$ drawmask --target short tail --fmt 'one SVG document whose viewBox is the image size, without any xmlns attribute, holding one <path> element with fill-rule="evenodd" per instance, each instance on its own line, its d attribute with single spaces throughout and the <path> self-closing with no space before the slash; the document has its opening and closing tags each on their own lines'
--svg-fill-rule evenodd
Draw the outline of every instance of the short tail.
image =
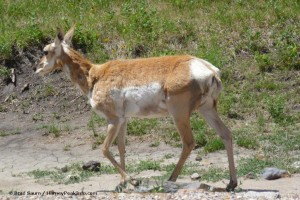
<svg viewBox="0 0 300 200">
<path fill-rule="evenodd" d="M 209 90 L 209 96 L 211 96 L 213 100 L 217 100 L 218 99 L 221 92 L 223 88 L 222 83 L 220 78 L 220 74 L 221 73 L 217 72 L 216 73 L 215 72 L 211 78 L 210 85 L 207 87 L 211 88 Z"/>
</svg>

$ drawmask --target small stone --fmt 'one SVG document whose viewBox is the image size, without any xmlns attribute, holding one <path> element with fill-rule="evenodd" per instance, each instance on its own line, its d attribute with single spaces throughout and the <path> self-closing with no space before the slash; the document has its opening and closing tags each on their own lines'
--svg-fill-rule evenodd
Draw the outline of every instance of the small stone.
<svg viewBox="0 0 300 200">
<path fill-rule="evenodd" d="M 178 191 L 178 190 L 180 187 L 178 184 L 170 181 L 167 181 L 163 183 L 163 186 L 164 190 L 166 193 L 171 192 L 171 193 L 174 192 Z"/>
<path fill-rule="evenodd" d="M 74 175 L 69 175 L 65 178 L 66 182 L 71 182 L 69 181 L 73 182 L 77 182 L 81 179 L 79 174 L 72 174 Z"/>
<path fill-rule="evenodd" d="M 186 185 L 182 185 L 181 188 L 182 189 L 195 190 L 199 188 L 201 183 L 199 182 L 192 182 Z"/>
<path fill-rule="evenodd" d="M 82 166 L 83 170 L 95 171 L 96 172 L 100 171 L 100 166 L 101 168 L 100 162 L 94 161 L 90 161 L 86 163 Z"/>
<path fill-rule="evenodd" d="M 254 173 L 253 172 L 249 172 L 245 177 L 245 178 L 250 179 L 255 179 L 256 177 Z"/>
<path fill-rule="evenodd" d="M 25 91 L 29 90 L 29 83 L 27 83 L 22 87 L 21 92 L 22 93 Z"/>
<path fill-rule="evenodd" d="M 226 192 L 226 189 L 225 188 L 215 187 L 214 187 L 212 191 L 215 192 Z"/>
<path fill-rule="evenodd" d="M 261 198 L 268 199 L 276 199 L 280 197 L 279 193 L 277 192 L 261 192 L 253 191 L 249 191 L 245 193 L 244 198 L 259 199 L 263 199 Z"/>
<path fill-rule="evenodd" d="M 63 167 L 62 166 L 61 170 L 64 174 L 65 173 L 69 171 L 69 167 L 67 165 Z"/>
<path fill-rule="evenodd" d="M 201 160 L 202 162 L 202 157 L 201 156 L 197 156 L 195 159 L 195 160 L 200 162 Z"/>
<path fill-rule="evenodd" d="M 199 189 L 201 189 L 205 191 L 210 191 L 211 187 L 212 186 L 206 185 L 208 184 L 201 183 L 199 187 Z"/>
<path fill-rule="evenodd" d="M 201 178 L 201 176 L 197 173 L 193 173 L 191 176 L 192 181 L 193 180 L 197 180 Z"/>
<path fill-rule="evenodd" d="M 290 173 L 286 170 L 283 170 L 275 168 L 265 168 L 262 173 L 262 177 L 266 179 L 267 180 L 271 180 L 278 179 L 284 177 L 290 177 Z"/>
</svg>

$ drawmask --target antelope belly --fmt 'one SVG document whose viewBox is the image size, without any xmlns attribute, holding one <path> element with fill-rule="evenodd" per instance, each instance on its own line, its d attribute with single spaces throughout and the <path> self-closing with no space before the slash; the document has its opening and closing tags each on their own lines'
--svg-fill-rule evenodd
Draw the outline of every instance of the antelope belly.
<svg viewBox="0 0 300 200">
<path fill-rule="evenodd" d="M 118 106 L 123 112 L 126 117 L 147 117 L 145 118 L 154 117 L 158 117 L 166 115 L 167 111 L 166 101 L 164 91 L 163 93 L 162 86 L 158 83 L 152 83 L 147 85 L 139 86 L 135 86 L 119 89 L 115 89 L 112 93 L 112 97 L 115 101 Z"/>
</svg>

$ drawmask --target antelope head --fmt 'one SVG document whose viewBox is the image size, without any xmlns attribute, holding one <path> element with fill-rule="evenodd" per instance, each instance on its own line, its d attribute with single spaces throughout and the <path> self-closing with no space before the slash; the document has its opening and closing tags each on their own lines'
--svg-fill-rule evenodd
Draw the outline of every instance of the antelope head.
<svg viewBox="0 0 300 200">
<path fill-rule="evenodd" d="M 64 48 L 62 47 L 70 45 L 71 40 L 74 33 L 74 26 L 64 35 L 65 34 L 61 31 L 63 30 L 58 29 L 56 37 L 53 43 L 51 43 L 45 46 L 43 50 L 43 55 L 42 57 L 35 68 L 35 73 L 36 73 L 43 76 L 48 74 L 53 71 L 62 69 L 63 65 L 61 59 L 63 54 Z"/>
</svg>

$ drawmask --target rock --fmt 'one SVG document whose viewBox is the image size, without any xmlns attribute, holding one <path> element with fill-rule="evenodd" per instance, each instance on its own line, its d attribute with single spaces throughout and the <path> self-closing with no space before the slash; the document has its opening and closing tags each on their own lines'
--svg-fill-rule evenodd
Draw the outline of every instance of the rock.
<svg viewBox="0 0 300 200">
<path fill-rule="evenodd" d="M 65 179 L 66 182 L 79 182 L 81 178 L 79 174 L 71 174 L 73 175 L 68 175 Z"/>
<path fill-rule="evenodd" d="M 193 182 L 186 185 L 184 185 L 180 188 L 183 189 L 195 190 L 199 188 L 201 183 L 199 182 Z"/>
<path fill-rule="evenodd" d="M 201 177 L 198 173 L 194 173 L 189 177 L 193 180 L 197 180 L 201 178 Z"/>
<path fill-rule="evenodd" d="M 12 83 L 9 83 L 9 84 L 5 86 L 2 92 L 3 97 L 4 96 L 7 96 L 4 101 L 5 102 L 7 102 L 9 100 L 10 96 L 10 95 L 13 91 L 15 87 L 16 86 Z"/>
<path fill-rule="evenodd" d="M 29 83 L 27 83 L 22 87 L 21 92 L 22 93 L 25 91 L 29 90 Z"/>
<path fill-rule="evenodd" d="M 253 172 L 249 172 L 245 177 L 247 179 L 255 179 L 256 177 L 256 176 Z"/>
<path fill-rule="evenodd" d="M 180 185 L 177 183 L 171 181 L 167 181 L 163 183 L 163 187 L 165 192 L 168 193 L 173 193 L 179 190 L 177 189 L 180 189 Z"/>
<path fill-rule="evenodd" d="M 275 168 L 265 168 L 262 173 L 262 177 L 266 179 L 267 180 L 271 180 L 278 179 L 284 177 L 290 177 L 290 173 L 286 170 L 283 170 Z"/>
<path fill-rule="evenodd" d="M 280 197 L 279 193 L 277 192 L 259 192 L 253 191 L 249 191 L 245 193 L 244 198 L 259 199 L 276 199 Z"/>
<path fill-rule="evenodd" d="M 134 190 L 135 192 L 142 193 L 150 193 L 154 188 L 154 186 L 152 185 L 150 186 L 143 186 L 135 187 Z"/>
<path fill-rule="evenodd" d="M 300 104 L 297 104 L 293 106 L 293 110 L 300 111 Z"/>
<path fill-rule="evenodd" d="M 162 191 L 166 193 L 172 193 L 177 192 L 180 188 L 184 187 L 178 183 L 173 182 L 169 181 L 163 182 L 151 181 L 147 181 L 145 182 L 144 182 L 138 186 L 134 188 L 134 191 L 140 193 L 157 192 L 162 192 Z"/>
<path fill-rule="evenodd" d="M 63 167 L 62 166 L 61 170 L 64 174 L 65 173 L 69 171 L 69 167 L 67 165 Z"/>
<path fill-rule="evenodd" d="M 12 68 L 11 71 L 11 76 L 10 74 L 11 81 L 16 87 L 16 72 L 14 68 Z"/>
<path fill-rule="evenodd" d="M 221 188 L 212 186 L 202 183 L 201 183 L 199 187 L 199 189 L 201 189 L 205 191 L 214 192 L 226 192 L 226 189 L 225 188 Z"/>
<path fill-rule="evenodd" d="M 94 171 L 96 172 L 100 171 L 101 164 L 99 163 L 101 162 L 94 161 L 90 161 L 86 163 L 82 166 L 83 171 L 84 170 Z"/>
<path fill-rule="evenodd" d="M 195 159 L 195 160 L 200 162 L 201 160 L 202 162 L 202 157 L 201 156 L 197 156 Z"/>
<path fill-rule="evenodd" d="M 205 191 L 210 191 L 211 187 L 212 186 L 206 185 L 208 184 L 201 183 L 199 187 L 199 189 L 201 189 Z"/>
</svg>

